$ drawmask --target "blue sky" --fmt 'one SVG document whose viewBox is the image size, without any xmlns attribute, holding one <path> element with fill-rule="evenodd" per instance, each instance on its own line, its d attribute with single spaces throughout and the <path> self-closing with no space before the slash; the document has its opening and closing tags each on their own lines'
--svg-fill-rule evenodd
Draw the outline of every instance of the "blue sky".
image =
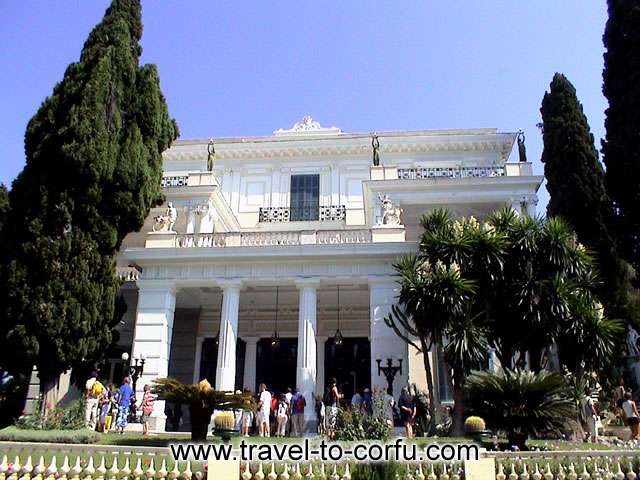
<svg viewBox="0 0 640 480">
<path fill-rule="evenodd" d="M 541 99 L 555 71 L 563 72 L 575 85 L 600 148 L 606 102 L 601 92 L 602 34 L 606 17 L 605 0 L 497 0 L 349 1 L 313 2 L 289 1 L 267 2 L 147 0 L 143 2 L 143 62 L 157 63 L 171 114 L 177 119 L 183 138 L 244 135 L 268 135 L 277 128 L 287 128 L 307 113 L 326 126 L 335 125 L 349 132 L 422 129 L 492 127 L 505 131 L 526 130 L 528 154 L 540 174 L 541 136 L 536 127 Z M 23 138 L 26 123 L 72 61 L 76 61 L 89 30 L 100 20 L 109 2 L 104 0 L 30 1 L 0 1 L 0 106 L 0 182 L 10 183 L 24 165 Z M 543 186 L 540 206 L 545 206 L 548 197 Z"/>
</svg>

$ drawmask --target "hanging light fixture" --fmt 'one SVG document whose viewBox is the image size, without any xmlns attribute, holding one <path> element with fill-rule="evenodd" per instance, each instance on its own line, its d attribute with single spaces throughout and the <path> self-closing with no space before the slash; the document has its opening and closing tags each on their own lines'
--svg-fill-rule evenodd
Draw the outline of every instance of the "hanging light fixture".
<svg viewBox="0 0 640 480">
<path fill-rule="evenodd" d="M 340 295 L 339 284 L 337 287 L 337 329 L 334 335 L 334 345 L 338 346 L 342 345 L 343 341 L 343 336 L 340 329 Z"/>
<path fill-rule="evenodd" d="M 276 287 L 276 295 L 275 318 L 275 327 L 274 332 L 271 338 L 271 345 L 272 349 L 276 349 L 279 348 L 280 343 L 280 339 L 278 333 L 278 323 L 277 325 L 278 317 L 278 309 L 279 293 L 279 289 L 280 288 Z"/>
</svg>

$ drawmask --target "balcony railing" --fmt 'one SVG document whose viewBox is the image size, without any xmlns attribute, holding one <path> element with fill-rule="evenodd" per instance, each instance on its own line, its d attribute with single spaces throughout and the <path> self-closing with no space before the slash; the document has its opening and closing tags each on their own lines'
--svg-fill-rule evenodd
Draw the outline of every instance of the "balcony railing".
<svg viewBox="0 0 640 480">
<path fill-rule="evenodd" d="M 417 179 L 440 178 L 455 178 L 478 177 L 498 177 L 505 176 L 505 168 L 502 166 L 491 166 L 487 167 L 432 167 L 410 168 L 398 168 L 398 179 Z"/>
<path fill-rule="evenodd" d="M 161 181 L 161 188 L 169 188 L 182 187 L 187 186 L 188 182 L 188 175 L 182 175 L 178 176 L 164 176 Z"/>
<path fill-rule="evenodd" d="M 259 222 L 264 223 L 276 223 L 298 221 L 343 221 L 346 217 L 346 207 L 342 205 L 340 206 L 314 206 L 292 207 L 263 207 L 259 209 Z"/>
<path fill-rule="evenodd" d="M 278 246 L 350 244 L 361 243 L 372 243 L 371 229 L 355 229 L 353 230 L 329 230 L 305 232 L 238 232 L 203 234 L 189 234 L 177 235 L 175 242 L 175 248 L 212 248 Z"/>
</svg>

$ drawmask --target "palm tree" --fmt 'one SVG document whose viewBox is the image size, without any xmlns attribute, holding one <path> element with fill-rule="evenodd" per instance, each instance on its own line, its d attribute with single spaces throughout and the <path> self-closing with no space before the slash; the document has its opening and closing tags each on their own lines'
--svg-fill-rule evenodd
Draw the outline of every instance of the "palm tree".
<svg viewBox="0 0 640 480">
<path fill-rule="evenodd" d="M 509 444 L 525 450 L 528 437 L 551 433 L 558 433 L 565 429 L 575 416 L 575 406 L 569 389 L 564 379 L 560 374 L 542 371 L 536 373 L 531 371 L 505 369 L 499 373 L 487 372 L 474 372 L 467 380 L 467 390 L 475 412 L 483 416 L 491 428 L 506 431 Z"/>
</svg>

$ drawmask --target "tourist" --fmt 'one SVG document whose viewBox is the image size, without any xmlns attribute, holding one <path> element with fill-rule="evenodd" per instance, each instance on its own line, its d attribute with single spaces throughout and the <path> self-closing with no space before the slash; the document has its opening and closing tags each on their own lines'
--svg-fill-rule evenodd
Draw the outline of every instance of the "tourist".
<svg viewBox="0 0 640 480">
<path fill-rule="evenodd" d="M 287 391 L 285 395 L 286 400 L 288 408 L 287 415 L 288 415 L 288 419 L 286 427 L 286 432 L 287 436 L 291 434 L 292 426 L 292 416 L 291 405 L 293 394 L 292 388 L 291 387 L 287 387 Z"/>
<path fill-rule="evenodd" d="M 149 435 L 149 420 L 150 416 L 153 411 L 155 396 L 151 391 L 150 385 L 146 384 L 144 387 L 142 400 L 141 404 L 142 414 L 141 420 L 143 425 L 143 435 Z"/>
<path fill-rule="evenodd" d="M 245 409 L 242 411 L 241 424 L 241 435 L 245 437 L 249 437 L 249 432 L 250 428 L 254 421 L 255 416 L 253 411 L 249 409 Z"/>
<path fill-rule="evenodd" d="M 116 421 L 116 432 L 123 434 L 128 422 L 129 409 L 132 397 L 134 397 L 134 393 L 130 385 L 130 379 L 128 376 L 123 379 L 123 383 L 116 395 L 116 401 L 118 407 Z"/>
<path fill-rule="evenodd" d="M 105 389 L 105 392 L 100 396 L 99 400 L 99 404 L 98 431 L 104 433 L 107 431 L 106 427 L 107 417 L 109 413 L 111 405 L 108 393 L 108 389 Z"/>
<path fill-rule="evenodd" d="M 598 414 L 595 403 L 592 396 L 594 392 L 590 392 L 585 394 L 583 401 L 583 408 L 586 427 L 586 434 L 585 441 L 596 442 L 598 438 L 598 429 L 597 425 L 598 421 Z"/>
<path fill-rule="evenodd" d="M 640 426 L 639 424 L 640 420 L 640 415 L 637 408 L 636 403 L 632 400 L 632 396 L 631 392 L 625 392 L 623 401 L 622 406 L 624 416 L 625 424 L 630 427 L 631 433 L 630 439 L 634 440 L 638 438 Z"/>
<path fill-rule="evenodd" d="M 276 432 L 276 436 L 282 437 L 286 436 L 286 428 L 288 420 L 288 414 L 289 405 L 286 399 L 286 394 L 281 394 L 278 399 L 276 413 L 277 428 Z"/>
<path fill-rule="evenodd" d="M 271 393 L 266 388 L 266 384 L 262 383 L 259 386 L 259 398 L 257 410 L 256 419 L 258 426 L 258 432 L 261 437 L 270 437 L 270 414 L 272 399 Z"/>
<path fill-rule="evenodd" d="M 85 384 L 85 397 L 86 401 L 85 408 L 85 424 L 92 430 L 96 428 L 98 417 L 99 400 L 105 391 L 104 387 L 97 379 L 98 373 L 93 371 Z"/>
<path fill-rule="evenodd" d="M 356 390 L 353 396 L 352 395 L 351 403 L 351 407 L 353 411 L 357 411 L 358 412 L 362 411 L 363 399 L 362 395 L 357 391 Z"/>
<path fill-rule="evenodd" d="M 335 378 L 331 378 L 325 395 L 324 402 L 326 411 L 325 415 L 326 429 L 327 436 L 332 439 L 334 438 L 338 412 L 339 402 L 342 398 L 342 396 L 337 387 L 337 382 Z"/>
<path fill-rule="evenodd" d="M 276 416 L 278 407 L 279 400 L 279 396 L 275 394 L 275 390 L 270 392 L 271 396 L 270 419 L 270 432 L 276 432 L 278 427 L 277 420 Z"/>
<path fill-rule="evenodd" d="M 303 394 L 296 388 L 293 396 L 291 402 L 291 411 L 292 436 L 303 436 L 305 427 L 304 420 L 304 412 L 306 405 L 306 400 Z M 318 415 L 319 420 L 320 422 L 320 418 Z"/>
<path fill-rule="evenodd" d="M 408 387 L 403 387 L 401 393 L 398 404 L 400 412 L 400 418 L 402 423 L 405 428 L 407 438 L 414 438 L 413 425 L 415 421 L 416 411 L 415 399 L 410 395 Z"/>
<path fill-rule="evenodd" d="M 325 432 L 325 412 L 326 412 L 324 403 L 321 395 L 317 395 L 315 398 L 316 415 L 318 419 L 317 433 L 322 436 Z"/>
<path fill-rule="evenodd" d="M 373 415 L 373 401 L 370 389 L 365 387 L 362 400 L 362 405 L 363 413 L 371 415 L 372 413 Z"/>
<path fill-rule="evenodd" d="M 626 395 L 625 385 L 623 377 L 620 377 L 618 384 L 614 391 L 614 399 L 615 403 L 618 408 L 622 408 L 622 405 L 625 400 L 625 393 Z"/>
<path fill-rule="evenodd" d="M 388 424 L 392 427 L 394 426 L 394 415 L 395 401 L 392 395 L 386 390 L 382 390 L 383 406 L 384 416 L 386 419 Z"/>
</svg>

